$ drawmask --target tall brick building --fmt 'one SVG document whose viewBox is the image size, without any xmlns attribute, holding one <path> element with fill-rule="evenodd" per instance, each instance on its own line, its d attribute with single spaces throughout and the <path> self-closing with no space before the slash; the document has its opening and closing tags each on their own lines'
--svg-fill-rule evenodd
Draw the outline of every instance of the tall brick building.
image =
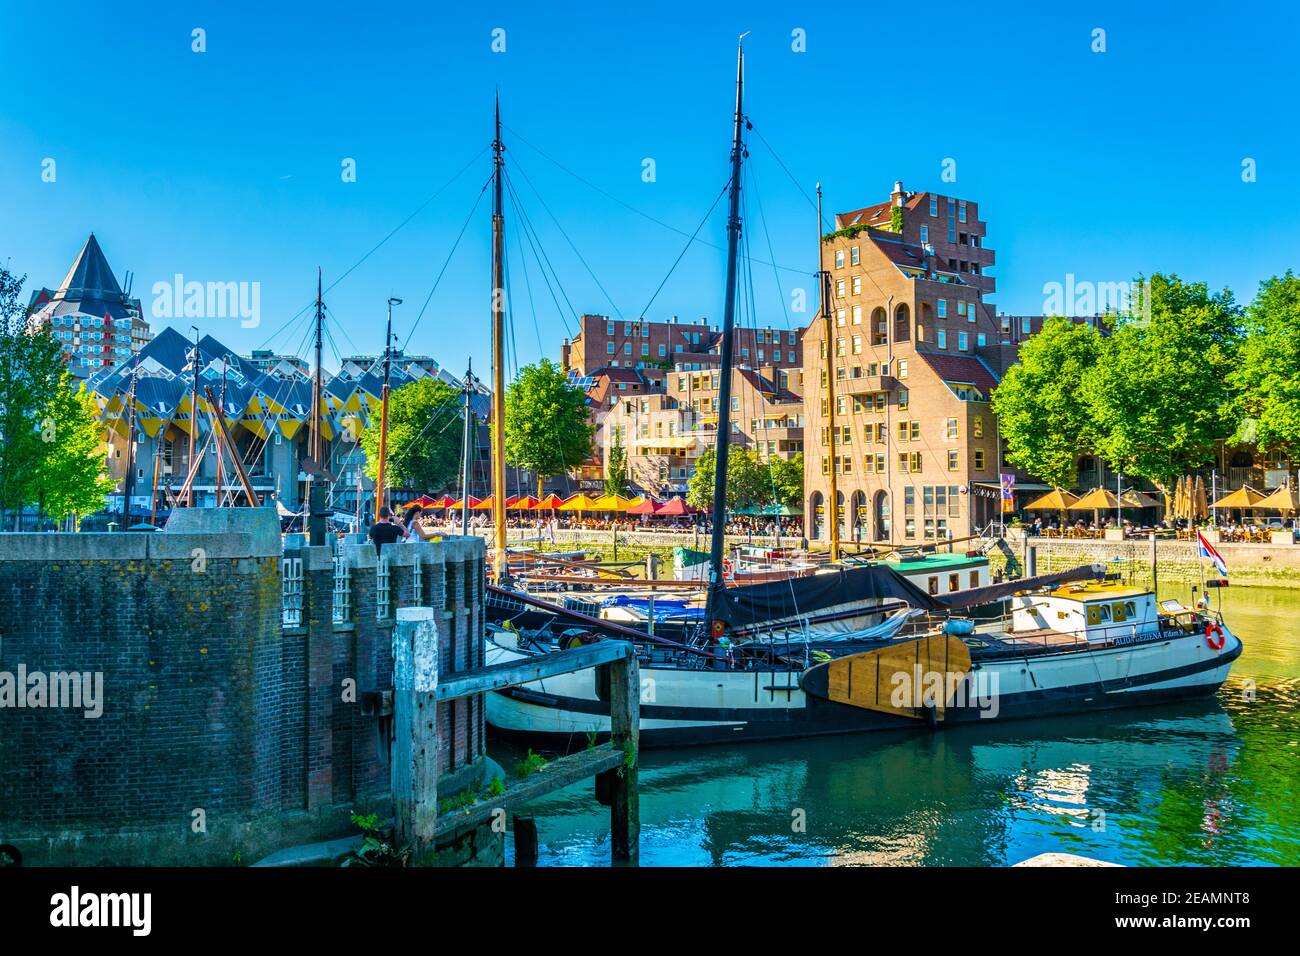
<svg viewBox="0 0 1300 956">
<path fill-rule="evenodd" d="M 693 322 L 678 322 L 675 317 L 667 322 L 612 320 L 605 316 L 588 314 L 581 317 L 579 333 L 572 339 L 564 342 L 561 355 L 564 368 L 584 377 L 603 367 L 668 369 L 683 366 L 688 370 L 718 366 L 720 359 L 720 332 L 703 319 Z M 795 368 L 802 367 L 802 333 L 798 330 L 736 328 L 735 333 L 735 362 L 737 366 Z"/>
<path fill-rule="evenodd" d="M 999 440 L 988 398 L 1015 352 L 1015 343 L 984 298 L 995 290 L 993 250 L 984 245 L 986 230 L 974 202 L 927 192 L 908 192 L 897 182 L 888 202 L 836 215 L 836 231 L 822 238 L 822 268 L 829 273 L 831 336 L 827 342 L 820 316 L 805 331 L 806 468 L 805 472 L 806 524 L 812 538 L 825 542 L 830 468 L 836 468 L 841 539 L 906 544 L 969 534 L 998 515 Z M 832 393 L 835 413 L 834 435 L 829 426 Z"/>
</svg>

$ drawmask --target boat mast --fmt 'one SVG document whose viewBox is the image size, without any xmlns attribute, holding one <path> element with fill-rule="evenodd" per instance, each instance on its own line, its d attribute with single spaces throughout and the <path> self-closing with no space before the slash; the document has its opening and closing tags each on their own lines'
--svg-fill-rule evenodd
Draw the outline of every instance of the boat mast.
<svg viewBox="0 0 1300 956">
<path fill-rule="evenodd" d="M 827 386 L 827 435 L 830 460 L 829 475 L 829 501 L 823 510 L 829 531 L 830 561 L 837 562 L 840 558 L 840 534 L 836 469 L 837 464 L 836 445 L 837 440 L 835 378 L 833 372 L 832 351 L 833 331 L 830 314 L 830 272 L 823 268 L 821 235 L 822 221 L 822 190 L 819 182 L 817 188 L 818 244 L 818 270 L 819 306 L 823 322 L 824 348 L 824 358 L 822 374 L 826 376 Z"/>
<path fill-rule="evenodd" d="M 377 472 L 375 511 L 375 522 L 379 523 L 385 500 L 385 481 L 390 385 L 392 329 L 391 324 L 393 304 L 401 304 L 402 300 L 391 296 L 388 300 L 388 313 L 384 351 L 384 375 L 381 396 L 381 416 Z"/>
<path fill-rule="evenodd" d="M 468 363 L 463 390 L 464 394 L 462 464 L 461 530 L 463 536 L 469 536 L 469 507 L 468 503 L 471 472 L 471 451 L 472 429 L 471 419 L 472 359 Z"/>
<path fill-rule="evenodd" d="M 136 425 L 136 388 L 138 375 L 139 355 L 137 350 L 134 360 L 128 399 L 130 405 L 129 409 L 127 431 L 127 460 L 123 486 L 124 502 L 122 531 L 128 530 L 130 526 L 130 501 L 134 491 L 136 459 L 135 451 L 136 447 L 135 435 Z"/>
<path fill-rule="evenodd" d="M 191 470 L 193 469 L 195 456 L 197 431 L 199 418 L 198 403 L 199 344 L 198 326 L 191 326 L 194 334 L 194 345 L 192 357 L 191 421 L 191 427 L 189 432 L 188 463 Z M 186 507 L 192 507 L 192 485 L 186 485 L 184 503 Z"/>
<path fill-rule="evenodd" d="M 733 356 L 733 331 L 736 295 L 738 246 L 741 229 L 740 211 L 741 169 L 744 148 L 742 141 L 743 107 L 743 34 L 738 43 L 736 91 L 727 231 L 728 237 L 728 252 L 721 345 L 719 387 L 719 414 L 717 430 L 707 617 L 712 627 L 724 596 L 725 581 L 722 571 L 725 547 L 726 489 L 730 433 L 731 387 Z"/>
<path fill-rule="evenodd" d="M 322 280 L 320 267 L 318 267 L 318 288 L 316 304 L 315 347 L 315 365 L 313 381 L 311 428 L 311 455 L 313 463 L 318 468 L 322 467 L 321 460 L 321 406 L 323 394 L 322 369 L 322 345 L 323 321 Z"/>
<path fill-rule="evenodd" d="M 492 314 L 493 354 L 492 437 L 492 483 L 495 555 L 494 560 L 495 579 L 499 586 L 508 582 L 506 542 L 505 483 L 504 337 L 505 294 L 504 287 L 503 147 L 498 95 L 495 108 L 495 135 L 492 146 L 494 157 L 494 204 L 492 222 Z"/>
</svg>

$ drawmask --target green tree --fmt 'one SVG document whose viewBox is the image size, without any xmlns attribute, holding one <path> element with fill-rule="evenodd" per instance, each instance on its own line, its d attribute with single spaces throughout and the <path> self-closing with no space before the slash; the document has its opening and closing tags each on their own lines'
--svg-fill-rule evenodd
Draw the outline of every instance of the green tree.
<svg viewBox="0 0 1300 956">
<path fill-rule="evenodd" d="M 1235 430 L 1227 384 L 1240 344 L 1240 312 L 1228 290 L 1211 295 L 1205 283 L 1184 282 L 1175 275 L 1154 274 L 1135 314 L 1117 317 L 1095 365 L 1084 374 L 1080 396 L 1096 427 L 1094 450 L 1111 465 L 1129 475 L 1145 478 L 1167 491 L 1178 476 L 1211 460 L 1218 440 L 1229 438 Z"/>
<path fill-rule="evenodd" d="M 1262 283 L 1255 299 L 1246 311 L 1244 340 L 1237 365 L 1229 377 L 1236 394 L 1236 419 L 1252 434 L 1238 437 L 1252 437 L 1264 452 L 1281 451 L 1293 457 L 1300 452 L 1300 279 L 1289 270 L 1284 276 L 1272 278 Z"/>
<path fill-rule="evenodd" d="M 462 452 L 463 424 L 463 398 L 460 392 L 444 382 L 431 378 L 422 378 L 391 391 L 389 403 L 386 482 L 389 487 L 417 488 L 425 492 L 434 492 L 452 485 L 459 472 Z M 360 435 L 360 445 L 366 456 L 366 473 L 373 481 L 377 480 L 379 453 L 380 422 L 377 414 Z"/>
<path fill-rule="evenodd" d="M 801 509 L 803 500 L 804 460 L 803 453 L 799 452 L 787 460 L 773 456 L 768 459 L 768 465 L 775 503 L 797 509 Z"/>
<path fill-rule="evenodd" d="M 627 484 L 627 456 L 622 437 L 622 429 L 615 427 L 609 450 L 604 483 L 604 490 L 607 495 L 618 495 L 623 493 Z"/>
<path fill-rule="evenodd" d="M 1077 455 L 1093 447 L 1097 437 L 1091 412 L 1081 400 L 1082 383 L 1086 374 L 1099 360 L 1105 346 L 1102 336 L 1090 325 L 1076 324 L 1067 318 L 1055 317 L 1046 320 L 1040 333 L 1030 338 L 1020 349 L 1018 363 L 1010 368 L 992 395 L 992 407 L 1007 445 L 1007 460 L 1055 486 L 1070 487 L 1075 483 Z"/>
<path fill-rule="evenodd" d="M 516 467 L 533 471 L 539 479 L 562 474 L 588 460 L 592 452 L 592 440 L 595 429 L 589 415 L 584 391 L 568 381 L 562 369 L 548 358 L 535 364 L 523 367 L 505 394 L 505 445 L 507 462 Z"/>
<path fill-rule="evenodd" d="M 46 326 L 32 326 L 19 298 L 24 280 L 0 266 L 0 526 L 4 526 L 8 513 L 33 504 L 60 519 L 70 513 L 83 514 L 104 507 L 106 494 L 114 487 L 108 473 L 102 430 L 95 401 L 74 381 L 63 357 L 61 346 Z"/>
<path fill-rule="evenodd" d="M 74 391 L 66 385 L 57 389 L 48 406 L 42 436 L 52 439 L 43 466 L 38 498 L 41 510 L 58 520 L 74 514 L 78 519 L 103 507 L 107 496 L 114 490 L 115 484 L 108 471 L 105 453 L 105 435 L 99 416 L 99 408 L 93 396 L 80 386 Z"/>
<path fill-rule="evenodd" d="M 767 465 L 755 451 L 739 446 L 732 446 L 729 450 L 726 486 L 727 508 L 731 510 L 761 506 L 773 502 L 772 479 Z M 701 454 L 696 463 L 695 470 L 688 483 L 687 504 L 702 509 L 711 509 L 713 502 L 714 480 L 716 468 L 716 451 L 711 449 Z"/>
</svg>

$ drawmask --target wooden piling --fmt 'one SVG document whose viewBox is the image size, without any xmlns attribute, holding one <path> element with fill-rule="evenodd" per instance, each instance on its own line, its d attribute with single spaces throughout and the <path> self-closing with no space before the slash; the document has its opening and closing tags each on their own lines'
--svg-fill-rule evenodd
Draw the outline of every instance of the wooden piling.
<svg viewBox="0 0 1300 956">
<path fill-rule="evenodd" d="M 437 768 L 436 695 L 438 683 L 438 635 L 433 609 L 428 607 L 397 608 L 393 639 L 394 675 L 394 728 L 391 769 L 391 787 L 394 804 L 395 838 L 397 845 L 409 844 L 412 848 L 412 862 L 417 865 L 434 850 L 437 815 Z"/>
<path fill-rule="evenodd" d="M 639 792 L 638 785 L 640 676 L 635 652 L 607 665 L 611 719 L 611 743 L 615 750 L 621 750 L 626 757 L 615 773 L 611 804 L 611 857 L 614 864 L 638 865 L 639 859 Z"/>
</svg>

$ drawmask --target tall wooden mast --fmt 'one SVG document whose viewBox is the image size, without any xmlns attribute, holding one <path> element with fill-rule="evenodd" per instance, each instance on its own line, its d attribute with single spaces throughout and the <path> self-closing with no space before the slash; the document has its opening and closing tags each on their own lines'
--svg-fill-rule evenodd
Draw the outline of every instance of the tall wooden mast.
<svg viewBox="0 0 1300 956">
<path fill-rule="evenodd" d="M 505 479 L 504 340 L 505 301 L 504 276 L 503 153 L 498 95 L 495 110 L 495 134 L 492 146 L 494 157 L 494 201 L 492 223 L 492 320 L 493 350 L 492 441 L 492 483 L 495 557 L 494 566 L 496 581 L 500 584 L 507 580 L 506 522 L 505 501 L 506 483 Z"/>
<path fill-rule="evenodd" d="M 822 192 L 819 182 L 817 188 L 818 242 L 818 269 L 819 307 L 822 317 L 824 344 L 824 360 L 822 364 L 822 374 L 826 376 L 828 453 L 830 458 L 829 476 L 829 496 L 824 511 L 830 546 L 830 558 L 833 563 L 840 559 L 840 535 L 837 480 L 836 474 L 837 456 L 836 450 L 837 438 L 835 380 L 833 356 L 833 327 L 831 319 L 830 272 L 823 268 L 821 232 L 822 224 Z"/>
<path fill-rule="evenodd" d="M 322 369 L 322 344 L 323 322 L 322 280 L 320 268 L 318 266 L 318 288 L 316 304 L 315 347 L 315 366 L 313 380 L 311 431 L 311 456 L 316 468 L 322 467 L 321 443 L 321 407 L 323 394 Z"/>
<path fill-rule="evenodd" d="M 388 301 L 388 315 L 384 351 L 384 374 L 381 398 L 381 416 L 377 471 L 375 510 L 375 522 L 380 522 L 381 511 L 385 503 L 386 462 L 390 384 L 392 327 L 392 306 L 401 303 L 402 299 L 390 297 Z"/>
<path fill-rule="evenodd" d="M 198 399 L 199 349 L 199 337 L 197 327 L 192 327 L 194 334 L 194 342 L 192 360 L 191 416 L 188 449 L 189 466 L 192 471 L 194 467 L 197 434 L 199 418 Z M 184 503 L 186 507 L 192 506 L 192 489 L 187 482 L 184 498 Z"/>
<path fill-rule="evenodd" d="M 731 385 L 734 347 L 733 338 L 737 277 L 738 246 L 741 230 L 740 208 L 741 172 L 744 149 L 742 139 L 743 123 L 743 34 L 738 45 L 735 106 L 727 230 L 728 252 L 721 344 L 719 387 L 719 410 L 716 445 L 707 618 L 716 631 L 715 621 L 723 598 L 726 585 L 722 566 L 725 552 L 726 492 L 731 412 Z"/>
</svg>

